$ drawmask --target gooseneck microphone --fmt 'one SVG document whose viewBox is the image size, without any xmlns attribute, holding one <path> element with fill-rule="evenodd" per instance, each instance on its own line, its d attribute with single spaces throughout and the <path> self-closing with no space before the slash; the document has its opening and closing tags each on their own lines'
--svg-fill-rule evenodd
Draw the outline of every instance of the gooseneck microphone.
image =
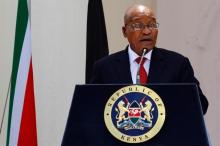
<svg viewBox="0 0 220 146">
<path fill-rule="evenodd" d="M 140 66 L 142 62 L 144 56 L 147 51 L 147 50 L 148 49 L 144 48 L 142 53 L 140 61 L 138 65 L 137 73 L 136 78 L 136 84 L 141 84 L 140 81 Z"/>
</svg>

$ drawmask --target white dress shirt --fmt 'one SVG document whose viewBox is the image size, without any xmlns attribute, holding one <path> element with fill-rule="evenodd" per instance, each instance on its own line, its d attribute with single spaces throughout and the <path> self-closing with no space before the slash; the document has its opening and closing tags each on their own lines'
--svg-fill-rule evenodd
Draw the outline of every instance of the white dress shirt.
<svg viewBox="0 0 220 146">
<path fill-rule="evenodd" d="M 138 63 L 134 60 L 136 60 L 136 58 L 141 57 L 133 51 L 130 46 L 129 44 L 128 50 L 130 65 L 131 76 L 132 78 L 133 84 L 136 84 L 136 79 L 138 67 Z M 151 58 L 152 52 L 152 50 L 150 51 L 143 56 L 147 59 L 146 60 L 144 63 L 144 67 L 148 75 L 149 71 Z"/>
</svg>

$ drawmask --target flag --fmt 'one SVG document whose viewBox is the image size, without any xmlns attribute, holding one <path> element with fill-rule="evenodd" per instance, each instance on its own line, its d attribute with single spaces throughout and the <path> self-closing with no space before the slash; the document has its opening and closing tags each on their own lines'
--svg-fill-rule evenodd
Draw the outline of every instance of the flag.
<svg viewBox="0 0 220 146">
<path fill-rule="evenodd" d="M 86 54 L 86 84 L 87 82 L 88 84 L 92 74 L 92 68 L 95 61 L 103 57 L 108 55 L 109 51 L 108 50 L 108 46 L 106 30 L 104 14 L 103 10 L 102 1 L 100 0 L 89 0 L 88 6 L 87 23 L 87 35 Z"/>
<path fill-rule="evenodd" d="M 9 105 L 8 127 L 7 132 L 7 139 L 6 146 L 37 146 L 37 136 L 36 119 L 35 106 L 34 91 L 33 74 L 32 61 L 31 38 L 30 15 L 30 7 L 28 7 L 31 1 L 25 0 L 18 0 L 18 5 L 16 26 L 15 37 L 14 49 L 12 70 L 11 81 L 11 85 Z"/>
</svg>

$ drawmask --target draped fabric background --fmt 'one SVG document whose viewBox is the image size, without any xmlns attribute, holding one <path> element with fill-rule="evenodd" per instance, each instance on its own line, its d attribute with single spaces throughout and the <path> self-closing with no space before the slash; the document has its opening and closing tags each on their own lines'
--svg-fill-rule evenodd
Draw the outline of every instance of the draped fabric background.
<svg viewBox="0 0 220 146">
<path fill-rule="evenodd" d="M 46 0 L 42 1 L 32 1 L 31 5 L 32 7 L 32 50 L 35 87 L 35 92 L 37 119 L 38 137 L 38 144 L 41 146 L 59 146 L 61 142 L 74 89 L 75 84 L 81 84 L 85 83 L 86 49 L 86 39 L 87 17 L 88 0 L 72 1 L 55 1 Z M 220 1 L 216 0 L 193 0 L 195 1 L 187 0 L 185 1 L 179 0 L 159 1 L 153 0 L 102 0 L 105 16 L 109 49 L 110 53 L 123 49 L 127 43 L 122 34 L 121 30 L 121 26 L 123 22 L 123 15 L 126 8 L 133 3 L 141 3 L 149 5 L 156 10 L 158 19 L 160 26 L 157 46 L 166 48 L 177 51 L 189 57 L 195 70 L 195 73 L 201 83 L 201 87 L 207 96 L 210 102 L 210 106 L 207 114 L 205 117 L 208 130 L 213 146 L 220 145 L 219 133 L 218 127 L 220 110 L 219 105 L 220 87 L 218 83 L 220 80 L 219 73 L 220 75 L 220 56 L 219 39 L 220 30 L 218 27 L 220 24 Z M 0 5 L 0 105 L 0 119 L 1 121 L 11 68 L 13 51 L 17 4 L 17 1 L 0 0 Z M 3 130 L 0 136 L 0 145 L 5 145 L 6 136 L 5 131 L 7 124 L 7 118 L 3 125 Z"/>
<path fill-rule="evenodd" d="M 92 73 L 92 69 L 94 62 L 103 57 L 108 55 L 109 51 L 108 48 L 108 44 L 106 30 L 105 21 L 102 3 L 102 0 L 89 0 L 88 6 L 87 19 L 87 29 L 86 56 L 86 83 L 89 83 Z"/>
</svg>

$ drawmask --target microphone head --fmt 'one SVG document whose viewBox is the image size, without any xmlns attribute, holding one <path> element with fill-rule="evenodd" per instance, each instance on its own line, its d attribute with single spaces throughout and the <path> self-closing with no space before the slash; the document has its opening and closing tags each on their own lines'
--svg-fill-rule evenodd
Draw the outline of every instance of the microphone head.
<svg viewBox="0 0 220 146">
<path fill-rule="evenodd" d="M 148 49 L 147 48 L 143 48 L 142 53 L 144 56 L 146 54 Z"/>
</svg>

